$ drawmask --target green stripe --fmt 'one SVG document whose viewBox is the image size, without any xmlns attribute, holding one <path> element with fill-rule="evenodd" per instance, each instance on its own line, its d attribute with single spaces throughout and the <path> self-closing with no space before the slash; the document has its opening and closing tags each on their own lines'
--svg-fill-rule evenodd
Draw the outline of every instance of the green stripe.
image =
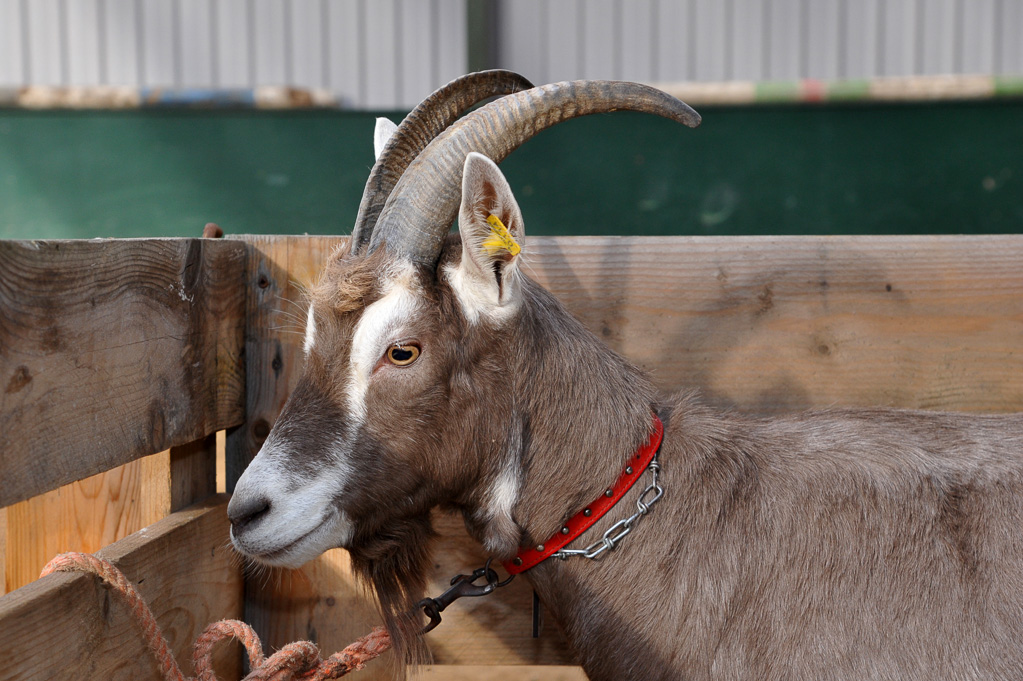
<svg viewBox="0 0 1023 681">
<path fill-rule="evenodd" d="M 827 84 L 826 99 L 830 101 L 841 101 L 862 100 L 869 99 L 871 94 L 871 89 L 870 81 L 865 79 L 849 80 L 831 82 Z"/>
<path fill-rule="evenodd" d="M 755 83 L 755 100 L 759 102 L 794 102 L 801 101 L 802 97 L 802 89 L 799 81 L 767 81 Z"/>
<path fill-rule="evenodd" d="M 1006 96 L 1023 96 L 1023 77 L 1017 76 L 994 76 L 994 87 L 993 91 L 995 96 L 1003 97 Z"/>
</svg>

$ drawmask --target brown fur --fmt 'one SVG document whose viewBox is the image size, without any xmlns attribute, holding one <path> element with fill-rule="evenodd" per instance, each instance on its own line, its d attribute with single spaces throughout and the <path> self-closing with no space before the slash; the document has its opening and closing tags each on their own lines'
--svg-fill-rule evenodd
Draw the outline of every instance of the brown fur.
<svg viewBox="0 0 1023 681">
<path fill-rule="evenodd" d="M 419 273 L 428 310 L 418 322 L 426 380 L 369 400 L 372 417 L 356 451 L 360 489 L 342 501 L 359 529 L 351 548 L 354 567 L 377 591 L 388 623 L 408 660 L 422 659 L 424 651 L 403 613 L 421 597 L 429 559 L 429 509 L 438 504 L 462 511 L 469 531 L 503 558 L 546 537 L 614 480 L 622 462 L 647 436 L 652 406 L 668 424 L 660 456 L 665 497 L 617 551 L 600 561 L 547 561 L 527 574 L 593 679 L 1023 678 L 1023 420 L 1018 416 L 974 416 L 877 410 L 820 412 L 762 421 L 711 411 L 689 392 L 660 400 L 641 373 L 601 344 L 541 288 L 523 277 L 524 304 L 513 324 L 469 326 L 445 278 L 425 270 Z M 313 303 L 330 302 L 337 314 L 333 325 L 334 353 L 343 357 L 354 315 L 377 295 L 367 270 L 386 266 L 341 256 L 329 267 Z M 519 468 L 521 487 L 511 526 L 499 527 L 490 514 L 490 489 L 510 457 Z M 335 394 L 339 378 L 326 371 L 330 357 L 314 352 L 307 375 L 322 375 L 320 394 Z M 632 507 L 641 485 L 577 544 L 585 545 Z M 460 241 L 450 239 L 437 272 L 461 258 Z M 317 413 L 301 395 L 288 406 L 296 415 Z"/>
</svg>

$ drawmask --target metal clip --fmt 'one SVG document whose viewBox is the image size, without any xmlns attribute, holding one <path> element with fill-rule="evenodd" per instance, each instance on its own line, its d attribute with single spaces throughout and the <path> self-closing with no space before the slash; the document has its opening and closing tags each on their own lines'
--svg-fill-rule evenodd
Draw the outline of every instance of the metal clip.
<svg viewBox="0 0 1023 681">
<path fill-rule="evenodd" d="M 452 578 L 450 587 L 438 597 L 422 599 L 417 606 L 430 620 L 422 630 L 421 634 L 428 633 L 441 623 L 441 612 L 454 601 L 463 597 L 476 597 L 488 595 L 498 588 L 506 585 L 514 579 L 514 575 L 503 581 L 499 581 L 499 576 L 490 566 L 493 559 L 488 559 L 486 565 L 476 570 L 470 575 L 460 574 Z M 486 582 L 478 585 L 474 583 L 481 578 L 485 578 Z"/>
</svg>

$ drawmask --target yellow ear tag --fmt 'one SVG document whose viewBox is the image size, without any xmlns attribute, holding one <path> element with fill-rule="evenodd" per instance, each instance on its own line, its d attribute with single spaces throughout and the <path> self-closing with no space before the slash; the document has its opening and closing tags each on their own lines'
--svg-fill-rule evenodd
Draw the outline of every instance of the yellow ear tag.
<svg viewBox="0 0 1023 681">
<path fill-rule="evenodd" d="M 493 256 L 503 250 L 508 252 L 513 256 L 518 255 L 521 249 L 509 231 L 496 215 L 490 214 L 487 219 L 491 229 L 491 235 L 482 243 L 483 247 L 487 249 L 489 255 Z"/>
</svg>

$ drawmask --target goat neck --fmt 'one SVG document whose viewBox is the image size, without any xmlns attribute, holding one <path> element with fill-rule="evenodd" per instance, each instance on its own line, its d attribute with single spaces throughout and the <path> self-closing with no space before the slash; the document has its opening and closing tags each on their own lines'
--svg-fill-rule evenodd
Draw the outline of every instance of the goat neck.
<svg viewBox="0 0 1023 681">
<path fill-rule="evenodd" d="M 505 338 L 497 340 L 501 347 L 522 348 L 508 357 L 508 365 L 501 370 L 508 382 L 488 381 L 496 392 L 481 404 L 503 404 L 504 421 L 497 430 L 505 436 L 482 471 L 478 486 L 472 491 L 467 522 L 474 535 L 490 551 L 504 559 L 515 554 L 520 546 L 535 545 L 555 533 L 562 524 L 614 482 L 626 460 L 649 437 L 655 392 L 647 379 L 618 355 L 609 351 L 544 289 L 527 279 L 522 287 L 527 303 Z"/>
</svg>

